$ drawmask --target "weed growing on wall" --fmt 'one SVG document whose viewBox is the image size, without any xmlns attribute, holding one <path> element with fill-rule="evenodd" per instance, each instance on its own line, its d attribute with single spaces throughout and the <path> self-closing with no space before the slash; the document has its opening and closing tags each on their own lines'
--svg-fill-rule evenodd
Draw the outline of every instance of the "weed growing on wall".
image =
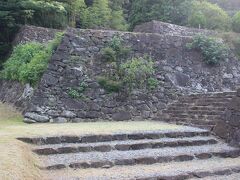
<svg viewBox="0 0 240 180">
<path fill-rule="evenodd" d="M 144 88 L 147 82 L 147 79 L 151 77 L 154 73 L 153 61 L 152 60 L 150 57 L 144 56 L 146 57 L 134 58 L 133 58 L 122 64 L 121 65 L 120 69 L 122 74 L 122 80 L 125 86 L 126 87 L 130 90 L 134 89 L 135 88 Z"/>
<path fill-rule="evenodd" d="M 84 93 L 88 87 L 88 86 L 84 81 L 80 83 L 78 87 L 73 88 L 69 88 L 68 93 L 69 96 L 74 99 L 84 99 L 85 97 Z"/>
<path fill-rule="evenodd" d="M 147 79 L 147 87 L 149 90 L 153 90 L 157 88 L 159 84 L 159 81 L 156 79 L 152 77 L 151 77 Z"/>
<path fill-rule="evenodd" d="M 122 90 L 129 93 L 135 88 L 140 88 L 152 90 L 158 86 L 158 81 L 152 77 L 154 73 L 154 64 L 151 58 L 147 56 L 141 57 L 134 57 L 127 60 L 129 52 L 132 50 L 128 47 L 124 47 L 122 38 L 117 35 L 112 38 L 112 40 L 106 45 L 108 46 L 101 50 L 102 58 L 104 61 L 108 63 L 110 68 L 104 76 L 99 76 L 97 79 L 98 83 L 108 92 L 119 92 Z"/>
<path fill-rule="evenodd" d="M 98 78 L 97 76 L 97 80 L 100 85 L 107 91 L 111 93 L 114 92 L 120 92 L 120 91 L 122 87 L 122 82 L 120 81 L 112 80 L 107 77 L 103 76 L 99 76 Z"/>
<path fill-rule="evenodd" d="M 115 35 L 112 39 L 107 45 L 107 47 L 106 47 L 101 50 L 102 58 L 107 62 L 115 62 L 118 70 L 119 70 L 120 66 L 120 65 L 124 59 L 126 59 L 131 50 L 131 48 L 123 45 L 123 40 L 119 35 Z"/>
<path fill-rule="evenodd" d="M 201 52 L 203 56 L 203 58 L 206 63 L 207 64 L 212 65 L 216 65 L 218 64 L 226 58 L 227 58 L 229 53 L 229 49 L 225 44 L 221 42 L 217 39 L 212 37 L 202 36 L 198 36 L 200 35 L 193 37 L 193 42 L 186 45 L 190 49 L 199 49 Z"/>
<path fill-rule="evenodd" d="M 4 67 L 2 72 L 1 70 L 1 78 L 9 80 L 15 80 L 25 84 L 25 83 L 29 83 L 33 86 L 35 86 L 38 82 L 46 69 L 53 52 L 56 50 L 63 36 L 63 33 L 58 33 L 55 39 L 51 41 L 48 45 L 46 45 L 34 42 L 27 43 L 25 44 L 21 44 L 15 47 L 9 59 L 4 63 L 3 67 Z"/>
</svg>

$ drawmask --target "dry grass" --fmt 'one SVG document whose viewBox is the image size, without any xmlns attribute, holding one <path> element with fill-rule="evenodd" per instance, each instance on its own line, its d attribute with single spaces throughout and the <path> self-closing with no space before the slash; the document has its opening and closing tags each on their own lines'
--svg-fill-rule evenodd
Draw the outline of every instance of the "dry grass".
<svg viewBox="0 0 240 180">
<path fill-rule="evenodd" d="M 37 163 L 37 158 L 32 154 L 27 145 L 23 143 L 16 140 L 14 136 L 8 131 L 8 127 L 17 126 L 21 126 L 25 125 L 21 122 L 22 118 L 20 114 L 16 110 L 11 107 L 6 105 L 0 104 L 0 153 L 0 179 L 7 180 L 34 180 L 41 179 L 40 171 L 36 168 L 35 164 Z"/>
<path fill-rule="evenodd" d="M 163 123 L 153 122 L 149 121 L 131 122 L 102 122 L 90 123 L 68 124 L 33 124 L 31 125 L 22 123 L 22 118 L 20 114 L 16 110 L 9 106 L 0 103 L 0 170 L 0 179 L 8 180 L 28 180 L 41 179 L 41 173 L 36 166 L 36 164 L 39 164 L 37 157 L 31 153 L 30 146 L 17 140 L 16 141 L 16 137 L 21 137 L 25 136 L 30 137 L 35 136 L 60 135 L 69 135 L 67 134 L 76 135 L 84 134 L 111 133 L 125 131 L 157 130 L 175 129 L 182 128 L 179 126 Z"/>
</svg>

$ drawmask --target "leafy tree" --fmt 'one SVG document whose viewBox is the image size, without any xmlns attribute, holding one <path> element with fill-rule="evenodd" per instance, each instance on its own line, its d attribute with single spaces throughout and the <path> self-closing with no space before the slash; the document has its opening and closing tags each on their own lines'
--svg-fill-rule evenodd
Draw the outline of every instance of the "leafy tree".
<svg viewBox="0 0 240 180">
<path fill-rule="evenodd" d="M 123 7 L 123 6 L 126 1 L 124 0 L 111 0 L 110 2 L 109 0 L 109 5 L 112 11 L 111 14 L 111 19 L 110 26 L 112 29 L 123 30 L 127 30 L 128 28 L 128 26 L 124 16 Z"/>
<path fill-rule="evenodd" d="M 204 1 L 200 2 L 201 1 L 194 1 L 192 5 L 192 11 L 188 19 L 189 19 L 189 25 L 193 27 L 198 27 L 215 30 L 217 29 L 220 30 L 229 30 L 231 27 L 230 18 L 226 12 L 217 5 L 216 4 L 212 4 L 208 2 Z"/>
<path fill-rule="evenodd" d="M 193 42 L 188 44 L 187 45 L 188 48 L 192 49 L 196 48 L 194 49 L 199 49 L 203 56 L 203 60 L 209 65 L 215 65 L 220 64 L 220 62 L 224 60 L 229 54 L 229 47 L 227 46 L 223 43 L 218 40 L 218 39 L 210 37 L 197 35 L 193 38 Z"/>
<path fill-rule="evenodd" d="M 108 0 L 96 0 L 98 1 L 94 1 L 92 6 L 85 8 L 80 15 L 81 23 L 81 27 L 86 28 L 106 27 L 109 27 L 110 18 L 111 14 L 111 10 L 109 7 Z"/>
<path fill-rule="evenodd" d="M 169 1 L 163 0 L 132 0 L 132 3 L 130 11 L 130 15 L 129 20 L 131 28 L 134 28 L 135 25 L 145 22 L 153 20 L 159 20 L 161 21 L 183 25 L 187 22 L 187 20 L 190 4 L 192 0 L 167 0 Z"/>
<path fill-rule="evenodd" d="M 240 11 L 238 11 L 233 17 L 233 22 L 232 20 L 233 24 L 233 30 L 236 32 L 240 33 Z"/>
<path fill-rule="evenodd" d="M 127 28 L 127 24 L 124 18 L 122 7 L 122 1 L 116 0 L 108 1 L 110 0 L 95 0 L 90 7 L 85 4 L 86 9 L 82 9 L 82 12 L 80 12 L 80 26 L 83 28 L 99 28 L 101 27 L 114 29 L 121 30 L 126 30 Z"/>
</svg>

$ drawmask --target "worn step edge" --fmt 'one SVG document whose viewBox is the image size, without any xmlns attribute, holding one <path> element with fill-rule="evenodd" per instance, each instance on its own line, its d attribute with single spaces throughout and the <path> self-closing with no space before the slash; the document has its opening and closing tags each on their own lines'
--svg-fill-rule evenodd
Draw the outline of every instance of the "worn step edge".
<svg viewBox="0 0 240 180">
<path fill-rule="evenodd" d="M 179 102 L 174 103 L 169 105 L 170 108 L 170 106 L 173 107 L 180 107 L 178 106 L 185 107 L 196 107 L 194 106 L 203 107 L 210 107 L 214 106 L 217 107 L 226 107 L 226 104 L 229 104 L 225 102 L 223 103 L 203 103 L 195 104 L 194 102 L 190 103 L 182 103 L 178 101 Z"/>
<path fill-rule="evenodd" d="M 165 110 L 161 111 L 164 113 L 173 114 L 179 115 L 178 114 L 190 115 L 194 114 L 209 115 L 221 115 L 225 112 L 223 111 L 208 111 L 196 110 L 192 110 L 187 109 L 183 110 Z"/>
<path fill-rule="evenodd" d="M 71 164 L 56 164 L 44 167 L 40 167 L 40 169 L 51 170 L 56 170 L 68 168 L 78 169 L 97 168 L 110 168 L 114 166 L 124 166 L 128 165 L 131 166 L 139 164 L 151 165 L 152 164 L 158 163 L 177 162 L 190 161 L 196 159 L 200 159 L 198 160 L 205 159 L 209 159 L 213 157 L 230 158 L 236 158 L 240 156 L 240 150 L 230 150 L 228 151 L 211 152 L 203 153 L 197 153 L 190 155 L 185 154 L 174 156 L 164 156 L 146 157 L 127 159 L 117 159 L 110 161 L 92 161 L 86 162 L 86 161 L 70 163 Z"/>
<path fill-rule="evenodd" d="M 182 131 L 164 132 L 154 132 L 140 133 L 124 134 L 96 135 L 76 136 L 68 136 L 42 137 L 32 138 L 24 137 L 16 138 L 19 140 L 27 143 L 39 145 L 50 144 L 71 143 L 87 143 L 100 142 L 104 142 L 122 140 L 130 140 L 151 139 L 169 138 L 184 137 L 205 136 L 209 136 L 211 133 L 208 131 L 199 129 L 198 131 L 186 131 L 180 132 Z"/>
<path fill-rule="evenodd" d="M 197 140 L 186 140 L 182 139 L 184 140 L 171 141 L 153 142 L 148 142 L 140 143 L 142 142 L 137 143 L 133 142 L 130 145 L 129 143 L 123 144 L 118 144 L 110 145 L 106 144 L 100 145 L 90 145 L 80 146 L 82 145 L 76 146 L 67 146 L 55 148 L 50 147 L 44 148 L 37 148 L 32 151 L 36 153 L 39 155 L 43 155 L 64 154 L 70 153 L 89 152 L 94 152 L 92 151 L 101 152 L 107 152 L 115 150 L 124 151 L 133 150 L 150 149 L 154 149 L 168 147 L 189 146 L 199 146 L 204 145 L 217 144 L 218 142 L 217 140 L 213 139 L 209 139 L 203 140 L 205 139 Z"/>
<path fill-rule="evenodd" d="M 201 171 L 185 172 L 169 176 L 157 176 L 159 175 L 153 176 L 148 176 L 136 178 L 136 180 L 160 180 L 158 179 L 165 180 L 179 180 L 195 178 L 202 178 L 215 176 L 224 175 L 231 175 L 236 173 L 240 173 L 240 167 L 238 166 L 231 166 L 233 167 L 224 168 L 211 171 Z"/>
</svg>

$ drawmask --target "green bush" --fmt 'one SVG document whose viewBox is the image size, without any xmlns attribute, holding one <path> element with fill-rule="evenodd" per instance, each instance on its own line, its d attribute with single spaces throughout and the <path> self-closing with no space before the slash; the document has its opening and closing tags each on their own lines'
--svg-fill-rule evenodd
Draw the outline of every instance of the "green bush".
<svg viewBox="0 0 240 180">
<path fill-rule="evenodd" d="M 236 32 L 240 33 L 240 11 L 236 13 L 233 17 L 232 24 L 233 22 L 233 30 Z"/>
<path fill-rule="evenodd" d="M 116 57 L 117 59 L 116 54 L 116 52 L 111 48 L 109 47 L 107 47 L 101 50 L 101 52 L 102 58 L 108 62 L 116 62 Z"/>
<path fill-rule="evenodd" d="M 102 58 L 108 62 L 114 62 L 116 63 L 116 67 L 117 71 L 119 71 L 121 62 L 125 59 L 126 59 L 128 55 L 131 50 L 131 48 L 127 47 L 126 48 L 123 44 L 123 39 L 118 35 L 114 35 L 114 37 L 108 42 L 107 46 L 103 49 L 101 50 Z"/>
<path fill-rule="evenodd" d="M 199 26 L 202 28 L 210 29 L 215 30 L 229 30 L 231 27 L 231 20 L 227 13 L 217 5 L 216 4 L 212 4 L 206 1 L 201 2 L 199 1 L 193 1 L 190 16 L 189 14 L 188 21 L 189 25 L 193 27 L 199 28 Z"/>
<path fill-rule="evenodd" d="M 56 51 L 57 49 L 57 48 L 61 42 L 63 38 L 64 34 L 64 32 L 58 32 L 55 34 L 55 38 L 51 41 L 49 42 L 48 47 L 50 51 Z"/>
<path fill-rule="evenodd" d="M 215 38 L 203 36 L 195 36 L 192 43 L 190 43 L 187 45 L 189 49 L 195 48 L 200 50 L 203 56 L 205 62 L 210 65 L 214 65 L 218 64 L 228 56 L 229 52 L 229 48 L 226 45 Z"/>
<path fill-rule="evenodd" d="M 16 80 L 22 83 L 30 83 L 33 87 L 37 84 L 47 67 L 49 59 L 51 58 L 52 53 L 56 48 L 60 42 L 62 35 L 61 36 L 58 34 L 55 39 L 48 44 L 49 45 L 45 45 L 38 43 L 34 42 L 23 44 L 21 44 L 15 47 L 10 57 L 3 65 L 3 69 L 1 72 L 1 78 L 7 79 L 10 80 Z"/>
<path fill-rule="evenodd" d="M 86 90 L 88 86 L 84 81 L 80 83 L 79 86 L 80 87 L 73 88 L 69 88 L 68 93 L 68 95 L 72 98 L 76 99 L 80 99 L 85 98 L 84 94 L 83 94 Z"/>
<path fill-rule="evenodd" d="M 235 39 L 234 38 L 233 43 L 234 49 L 233 49 L 235 53 L 238 57 L 240 60 L 240 37 L 239 37 Z"/>
<path fill-rule="evenodd" d="M 152 77 L 151 77 L 147 79 L 147 85 L 148 89 L 152 90 L 156 89 L 159 84 L 159 81 L 156 79 Z"/>
<path fill-rule="evenodd" d="M 108 44 L 107 47 L 114 49 L 112 50 L 115 51 L 116 55 L 116 57 L 117 59 L 126 58 L 129 53 L 131 50 L 132 49 L 123 45 L 124 40 L 117 34 L 118 35 L 114 35 L 114 36 Z"/>
<path fill-rule="evenodd" d="M 100 76 L 96 78 L 98 79 L 97 80 L 100 85 L 106 90 L 109 92 L 118 92 L 120 91 L 122 87 L 122 83 L 117 81 L 112 80 L 106 77 Z"/>
<path fill-rule="evenodd" d="M 149 78 L 153 75 L 154 71 L 153 62 L 151 58 L 144 56 L 146 57 L 134 58 L 133 58 L 129 60 L 125 63 L 121 64 L 120 69 L 123 78 L 123 82 L 127 88 L 128 87 L 131 91 L 134 88 L 138 88 L 143 87 L 147 80 Z"/>
</svg>

